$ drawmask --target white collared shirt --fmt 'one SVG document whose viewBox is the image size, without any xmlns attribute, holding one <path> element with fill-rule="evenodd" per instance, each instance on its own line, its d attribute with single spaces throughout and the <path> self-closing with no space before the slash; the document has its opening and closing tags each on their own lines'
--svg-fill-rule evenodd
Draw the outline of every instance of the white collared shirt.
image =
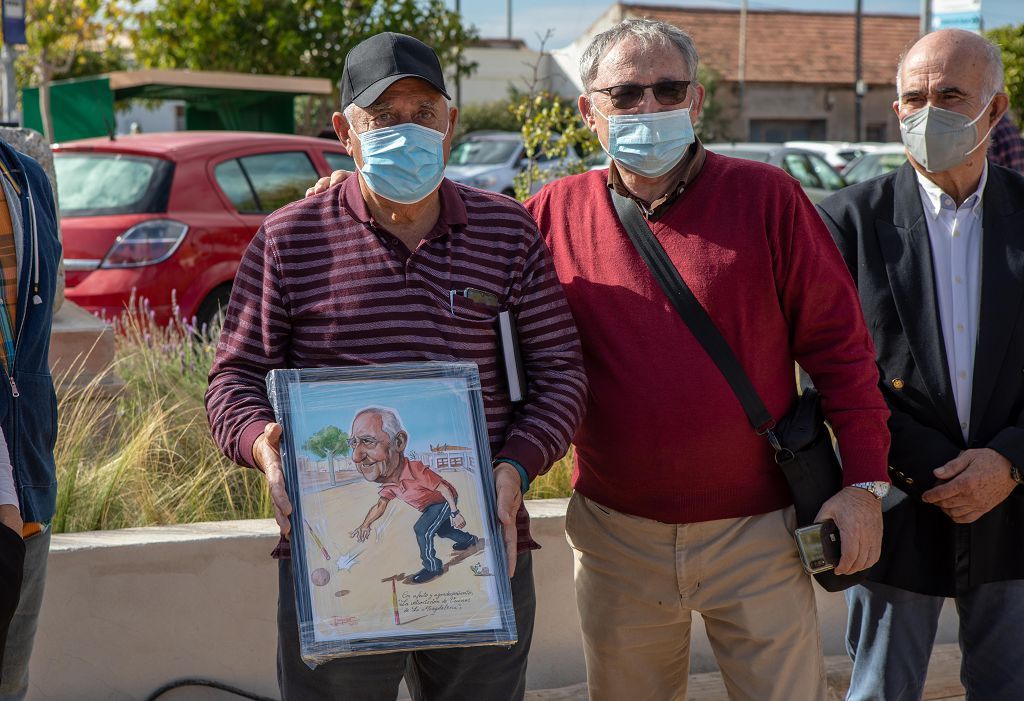
<svg viewBox="0 0 1024 701">
<path fill-rule="evenodd" d="M 917 178 L 931 245 L 935 288 L 948 368 L 961 430 L 966 441 L 969 432 L 975 356 L 980 311 L 983 193 L 987 181 L 988 165 L 986 160 L 977 190 L 958 207 L 952 198 L 934 183 L 917 172 Z"/>
</svg>

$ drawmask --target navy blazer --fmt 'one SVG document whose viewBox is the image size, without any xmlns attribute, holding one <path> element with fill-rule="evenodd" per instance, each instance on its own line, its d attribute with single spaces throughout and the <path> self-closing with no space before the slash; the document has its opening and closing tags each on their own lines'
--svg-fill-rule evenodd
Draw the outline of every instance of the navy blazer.
<svg viewBox="0 0 1024 701">
<path fill-rule="evenodd" d="M 946 359 L 934 282 L 931 247 L 915 171 L 909 162 L 894 172 L 845 189 L 823 201 L 819 208 L 857 284 L 866 320 L 876 347 L 883 394 L 891 411 L 889 473 L 895 486 L 910 496 L 886 512 L 881 561 L 870 571 L 869 579 L 919 593 L 948 596 L 981 583 L 1024 578 L 1024 488 L 1017 487 L 1007 499 L 973 524 L 956 525 L 935 506 L 922 502 L 919 496 L 937 483 L 932 471 L 968 448 L 993 448 L 1013 464 L 1024 469 L 1024 263 L 1024 176 L 990 163 L 987 183 L 983 193 L 981 306 L 975 360 L 969 436 L 963 440 Z"/>
<path fill-rule="evenodd" d="M 13 375 L 0 365 L 0 420 L 11 454 L 22 515 L 25 521 L 49 521 L 55 513 L 56 495 L 56 474 L 53 451 L 57 432 L 56 400 L 48 360 L 56 279 L 61 252 L 57 231 L 57 215 L 52 188 L 41 166 L 34 160 L 0 141 L 0 158 L 20 188 L 19 200 L 22 216 L 22 251 L 19 272 L 16 348 Z"/>
</svg>

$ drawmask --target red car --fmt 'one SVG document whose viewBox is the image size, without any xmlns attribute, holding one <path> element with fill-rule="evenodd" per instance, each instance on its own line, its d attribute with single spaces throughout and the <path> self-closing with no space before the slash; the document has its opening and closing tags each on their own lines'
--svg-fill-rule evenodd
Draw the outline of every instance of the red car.
<svg viewBox="0 0 1024 701">
<path fill-rule="evenodd" d="M 340 168 L 354 170 L 353 162 L 338 141 L 280 134 L 228 132 L 169 132 L 75 141 L 54 145 L 66 271 L 66 296 L 75 303 L 108 319 L 117 317 L 133 295 L 146 300 L 161 325 L 172 317 L 172 292 L 181 318 L 207 325 L 227 302 L 236 270 L 245 249 L 267 214 L 300 197 L 317 178 Z"/>
</svg>

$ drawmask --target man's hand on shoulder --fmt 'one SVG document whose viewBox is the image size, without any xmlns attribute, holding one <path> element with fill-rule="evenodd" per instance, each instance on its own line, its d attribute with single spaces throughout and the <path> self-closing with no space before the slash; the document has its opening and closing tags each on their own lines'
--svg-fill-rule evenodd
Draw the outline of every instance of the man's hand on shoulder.
<svg viewBox="0 0 1024 701">
<path fill-rule="evenodd" d="M 268 489 L 274 509 L 275 517 L 283 537 L 289 538 L 291 526 L 289 518 L 292 508 L 285 486 L 283 467 L 280 456 L 280 441 L 282 429 L 279 423 L 269 423 L 253 445 L 253 458 L 259 468 L 267 478 Z"/>
<path fill-rule="evenodd" d="M 938 507 L 956 523 L 972 523 L 1005 500 L 1017 485 L 1011 475 L 1011 463 L 997 451 L 987 448 L 966 450 L 957 457 L 934 471 L 935 476 L 944 482 L 922 494 L 922 500 Z"/>
<path fill-rule="evenodd" d="M 841 543 L 841 559 L 834 571 L 837 575 L 851 574 L 869 568 L 878 561 L 881 551 L 882 528 L 881 501 L 865 489 L 850 486 L 844 488 L 823 504 L 814 522 L 820 522 L 830 518 L 835 521 L 839 531 Z"/>
<path fill-rule="evenodd" d="M 495 466 L 493 473 L 495 484 L 497 513 L 502 525 L 503 537 L 508 562 L 509 578 L 513 576 L 516 564 L 518 536 L 516 525 L 517 514 L 522 502 L 522 484 L 518 470 L 510 464 L 502 462 Z"/>
<path fill-rule="evenodd" d="M 335 170 L 331 175 L 318 179 L 314 186 L 306 190 L 305 197 L 309 197 L 323 192 L 337 184 L 344 182 L 348 177 L 355 173 L 345 170 Z"/>
</svg>

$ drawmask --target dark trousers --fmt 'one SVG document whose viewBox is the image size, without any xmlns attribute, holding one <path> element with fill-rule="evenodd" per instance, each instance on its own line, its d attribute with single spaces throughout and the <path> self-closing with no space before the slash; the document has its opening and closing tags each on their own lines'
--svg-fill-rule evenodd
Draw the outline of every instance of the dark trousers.
<svg viewBox="0 0 1024 701">
<path fill-rule="evenodd" d="M 944 598 L 917 594 L 874 582 L 868 582 L 845 590 L 849 610 L 847 648 L 854 662 L 847 701 L 918 701 L 922 698 L 928 664 L 932 651 Z M 954 598 L 959 618 L 959 642 L 962 654 L 961 677 L 968 701 L 1021 701 L 1024 697 L 1024 652 L 1021 643 L 1021 632 L 1024 627 L 1024 581 L 1015 580 L 982 584 L 960 593 Z"/>
<path fill-rule="evenodd" d="M 26 546 L 21 534 L 16 532 L 5 526 L 0 525 L 0 669 L 2 669 L 3 654 L 6 643 L 9 626 L 19 603 Z"/>
<path fill-rule="evenodd" d="M 283 701 L 395 701 L 403 675 L 415 701 L 521 701 L 525 694 L 527 659 L 532 638 L 536 605 L 531 553 L 519 554 L 511 585 L 518 640 L 511 648 L 488 646 L 367 655 L 333 660 L 312 670 L 301 660 L 291 561 L 279 560 L 278 645 L 278 680 Z"/>
<path fill-rule="evenodd" d="M 414 530 L 420 551 L 422 564 L 425 569 L 436 572 L 442 570 L 443 564 L 437 556 L 434 541 L 436 535 L 453 541 L 459 545 L 468 546 L 474 541 L 474 535 L 455 528 L 451 525 L 451 511 L 447 502 L 443 501 L 426 507 L 414 526 Z"/>
</svg>

